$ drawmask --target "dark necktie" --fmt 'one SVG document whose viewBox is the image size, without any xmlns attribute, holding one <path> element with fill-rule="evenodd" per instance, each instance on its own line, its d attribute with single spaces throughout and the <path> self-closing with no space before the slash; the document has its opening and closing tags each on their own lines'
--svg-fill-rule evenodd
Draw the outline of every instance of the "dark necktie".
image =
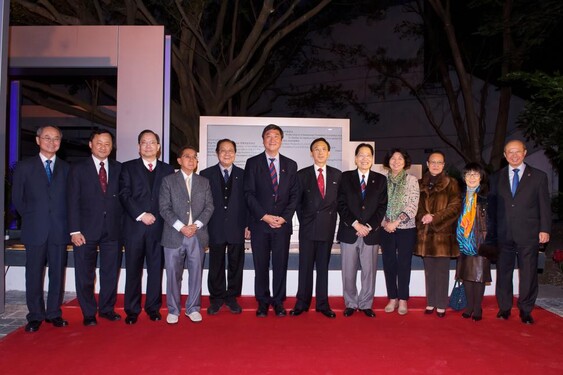
<svg viewBox="0 0 563 375">
<path fill-rule="evenodd" d="M 275 158 L 269 158 L 270 162 L 269 169 L 271 180 L 276 199 L 277 199 L 278 187 L 278 182 L 276 169 L 274 163 Z"/>
<path fill-rule="evenodd" d="M 106 193 L 107 189 L 108 182 L 107 178 L 107 174 L 106 170 L 104 166 L 104 162 L 100 162 L 99 177 L 100 184 L 102 189 L 103 193 Z"/>
<path fill-rule="evenodd" d="M 52 160 L 46 160 L 45 163 L 45 169 L 49 183 L 52 181 L 52 173 L 51 166 Z"/>
<path fill-rule="evenodd" d="M 513 169 L 514 174 L 512 182 L 511 192 L 513 197 L 515 196 L 516 191 L 519 184 L 519 174 L 518 176 L 519 169 L 517 168 L 515 169 Z"/>
<path fill-rule="evenodd" d="M 321 168 L 318 169 L 319 174 L 317 180 L 317 184 L 322 198 L 324 199 L 325 195 L 324 178 L 323 173 L 323 169 Z"/>
<path fill-rule="evenodd" d="M 224 169 L 224 179 L 225 183 L 227 183 L 229 178 L 229 174 L 228 169 Z"/>
<path fill-rule="evenodd" d="M 365 199 L 365 192 L 366 188 L 365 179 L 365 175 L 362 175 L 361 182 L 361 191 L 362 199 Z"/>
</svg>

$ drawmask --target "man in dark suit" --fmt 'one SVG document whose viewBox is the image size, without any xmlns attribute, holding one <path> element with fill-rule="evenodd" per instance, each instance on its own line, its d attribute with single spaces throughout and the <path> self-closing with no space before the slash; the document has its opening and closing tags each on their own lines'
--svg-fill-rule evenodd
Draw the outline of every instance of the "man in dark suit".
<svg viewBox="0 0 563 375">
<path fill-rule="evenodd" d="M 267 317 L 269 304 L 273 306 L 275 314 L 280 317 L 286 316 L 286 311 L 283 305 L 286 295 L 286 280 L 290 238 L 292 231 L 292 218 L 296 208 L 298 195 L 297 164 L 292 160 L 278 153 L 283 141 L 283 131 L 278 125 L 270 124 L 263 129 L 262 136 L 265 152 L 248 159 L 246 164 L 244 178 L 244 191 L 249 213 L 249 228 L 251 232 L 251 243 L 255 273 L 255 296 L 259 304 L 256 313 L 257 317 Z M 273 292 L 270 296 L 269 278 L 270 252 L 271 253 L 273 273 Z"/>
<path fill-rule="evenodd" d="M 325 138 L 317 138 L 310 144 L 310 151 L 314 161 L 313 165 L 298 171 L 299 191 L 297 214 L 299 221 L 299 279 L 296 304 L 290 315 L 297 316 L 308 310 L 312 299 L 313 281 L 313 271 L 316 265 L 316 311 L 329 318 L 336 318 L 335 313 L 331 310 L 328 300 L 328 269 L 335 231 L 337 215 L 337 195 L 341 177 L 341 171 L 326 164 L 330 154 L 330 145 Z"/>
<path fill-rule="evenodd" d="M 504 155 L 509 165 L 503 168 L 494 175 L 491 182 L 491 204 L 496 205 L 496 215 L 497 235 L 500 253 L 497 262 L 497 274 L 496 293 L 499 310 L 497 317 L 505 320 L 509 318 L 513 302 L 513 286 L 512 282 L 515 260 L 518 259 L 519 277 L 519 292 L 518 305 L 521 321 L 526 324 L 533 324 L 534 320 L 531 315 L 538 293 L 538 280 L 537 271 L 539 244 L 549 243 L 552 219 L 547 177 L 545 173 L 525 163 L 524 159 L 527 151 L 523 142 L 514 139 L 506 144 L 504 150 Z"/>
<path fill-rule="evenodd" d="M 69 167 L 65 161 L 57 158 L 56 153 L 59 149 L 62 136 L 60 129 L 54 126 L 44 126 L 37 129 L 36 140 L 39 147 L 39 155 L 22 161 L 17 164 L 14 173 L 12 191 L 12 202 L 22 217 L 21 239 L 26 248 L 26 299 L 28 310 L 25 332 L 34 332 L 38 330 L 43 320 L 57 327 L 67 326 L 68 322 L 62 318 L 61 306 L 64 293 L 65 268 L 67 259 L 66 247 L 69 241 L 66 206 L 66 183 Z M 49 266 L 49 282 L 47 304 L 46 308 L 43 295 L 43 283 L 46 264 Z"/>
<path fill-rule="evenodd" d="M 345 305 L 344 316 L 349 317 L 358 309 L 369 317 L 376 317 L 372 309 L 375 287 L 379 241 L 380 225 L 386 212 L 387 204 L 387 182 L 384 176 L 370 170 L 374 157 L 374 151 L 371 145 L 363 143 L 357 146 L 355 153 L 355 162 L 358 168 L 354 170 L 343 173 L 338 195 L 338 210 L 340 219 L 337 237 L 341 244 L 343 290 Z M 357 269 L 361 268 L 361 289 L 358 295 L 356 284 Z"/>
<path fill-rule="evenodd" d="M 187 266 L 189 276 L 188 281 L 188 298 L 185 305 L 185 314 L 192 322 L 197 323 L 203 321 L 200 313 L 201 301 L 202 276 L 205 251 L 209 241 L 207 226 L 214 209 L 211 191 L 208 180 L 195 173 L 198 163 L 196 150 L 190 146 L 185 146 L 179 150 L 177 161 L 181 168 L 177 173 L 165 177 L 162 182 L 159 197 L 160 213 L 164 220 L 162 239 L 164 250 L 167 284 L 166 290 L 168 311 L 167 324 L 177 324 L 181 309 L 181 289 L 184 266 Z"/>
<path fill-rule="evenodd" d="M 162 180 L 166 176 L 175 172 L 173 167 L 157 159 L 160 151 L 160 140 L 158 135 L 150 130 L 143 130 L 138 137 L 138 141 L 140 158 L 123 163 L 120 178 L 120 199 L 125 211 L 124 222 L 126 280 L 124 302 L 126 315 L 125 324 L 135 324 L 141 309 L 142 283 L 143 267 L 146 261 L 147 276 L 146 293 L 144 308 L 151 321 L 161 321 L 160 309 L 162 302 L 163 251 L 160 243 L 163 225 L 163 220 L 160 215 L 158 206 L 159 192 Z"/>
<path fill-rule="evenodd" d="M 96 311 L 101 317 L 111 321 L 118 321 L 121 317 L 113 310 L 116 302 L 117 284 L 122 256 L 121 246 L 122 208 L 119 198 L 119 178 L 121 170 L 121 163 L 108 158 L 113 148 L 113 135 L 107 130 L 99 129 L 92 132 L 89 143 L 92 156 L 71 165 L 68 180 L 68 217 L 71 240 L 74 246 L 75 273 L 77 297 L 84 317 L 83 324 L 87 326 L 97 325 Z M 99 302 L 97 303 L 94 294 L 98 249 L 100 257 L 100 264 L 99 268 L 100 282 Z"/>
<path fill-rule="evenodd" d="M 244 245 L 245 235 L 249 237 L 248 227 L 246 227 L 247 211 L 244 200 L 243 181 L 244 170 L 233 164 L 236 156 L 236 143 L 228 138 L 217 141 L 216 151 L 219 163 L 202 171 L 201 176 L 206 177 L 210 183 L 215 209 L 208 226 L 210 240 L 209 251 L 209 262 L 208 285 L 210 296 L 210 305 L 207 310 L 208 314 L 213 315 L 218 313 L 224 303 L 232 313 L 238 314 L 243 311 L 236 299 L 241 294 L 242 286 L 244 262 Z M 225 250 L 227 254 L 228 262 L 227 273 L 227 283 L 225 279 Z"/>
</svg>

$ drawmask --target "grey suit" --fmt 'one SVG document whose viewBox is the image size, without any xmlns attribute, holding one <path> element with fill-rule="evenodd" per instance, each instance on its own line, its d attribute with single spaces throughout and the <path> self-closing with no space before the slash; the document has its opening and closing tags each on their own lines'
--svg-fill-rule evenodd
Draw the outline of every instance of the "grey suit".
<svg viewBox="0 0 563 375">
<path fill-rule="evenodd" d="M 189 297 L 186 303 L 186 314 L 200 310 L 200 301 L 204 255 L 204 250 L 209 241 L 207 226 L 214 209 L 212 196 L 209 183 L 207 179 L 192 172 L 191 197 L 189 196 L 183 173 L 179 170 L 176 174 L 165 176 L 160 189 L 159 200 L 160 213 L 164 220 L 162 239 L 162 244 L 164 248 L 165 264 L 167 279 L 167 306 L 170 314 L 179 315 L 181 310 L 180 303 L 182 276 L 185 265 L 188 270 L 189 275 L 188 284 L 188 291 Z M 178 222 L 188 224 L 190 210 L 192 215 L 192 222 L 200 224 L 195 237 L 187 238 L 173 226 Z"/>
</svg>

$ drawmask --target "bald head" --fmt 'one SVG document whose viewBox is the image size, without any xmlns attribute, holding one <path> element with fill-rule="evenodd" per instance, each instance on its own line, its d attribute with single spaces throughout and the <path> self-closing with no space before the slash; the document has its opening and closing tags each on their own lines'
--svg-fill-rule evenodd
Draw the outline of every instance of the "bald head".
<svg viewBox="0 0 563 375">
<path fill-rule="evenodd" d="M 517 140 L 512 140 L 507 142 L 504 148 L 504 155 L 507 161 L 512 168 L 516 168 L 522 164 L 527 152 L 525 144 L 521 141 Z"/>
</svg>

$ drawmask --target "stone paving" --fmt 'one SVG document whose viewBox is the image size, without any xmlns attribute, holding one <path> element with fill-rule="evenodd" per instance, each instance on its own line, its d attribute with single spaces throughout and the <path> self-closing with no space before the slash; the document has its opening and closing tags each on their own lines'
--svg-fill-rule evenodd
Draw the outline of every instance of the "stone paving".
<svg viewBox="0 0 563 375">
<path fill-rule="evenodd" d="M 25 300 L 25 291 L 7 291 L 5 295 L 6 302 L 5 307 L 5 312 L 0 315 L 0 339 L 1 339 L 13 331 L 23 326 L 27 323 L 26 316 L 28 312 Z M 65 293 L 64 301 L 66 302 L 76 298 L 76 293 Z"/>
</svg>

